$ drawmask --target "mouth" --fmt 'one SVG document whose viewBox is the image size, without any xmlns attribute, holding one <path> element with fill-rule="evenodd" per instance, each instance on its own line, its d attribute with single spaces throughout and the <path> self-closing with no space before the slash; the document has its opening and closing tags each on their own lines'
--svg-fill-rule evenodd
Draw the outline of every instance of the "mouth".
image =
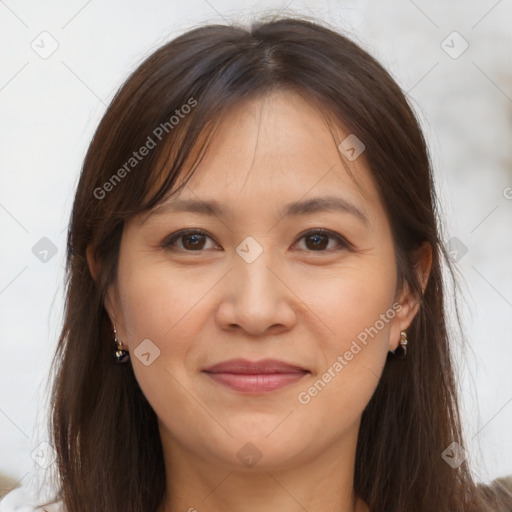
<svg viewBox="0 0 512 512">
<path fill-rule="evenodd" d="M 206 375 L 216 382 L 233 390 L 245 393 L 254 394 L 266 393 L 277 390 L 297 382 L 310 372 L 306 369 L 296 365 L 287 363 L 283 361 L 268 359 L 256 362 L 252 362 L 244 359 L 233 359 L 228 361 L 222 362 L 202 370 Z"/>
</svg>

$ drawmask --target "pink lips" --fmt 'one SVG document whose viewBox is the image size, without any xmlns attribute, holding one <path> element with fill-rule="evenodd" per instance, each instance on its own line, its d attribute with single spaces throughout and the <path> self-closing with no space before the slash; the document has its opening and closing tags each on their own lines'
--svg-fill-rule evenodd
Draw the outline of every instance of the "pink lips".
<svg viewBox="0 0 512 512">
<path fill-rule="evenodd" d="M 203 370 L 211 378 L 217 382 L 237 391 L 254 394 L 272 391 L 279 389 L 292 383 L 296 382 L 306 375 L 309 371 L 298 366 L 289 364 L 279 360 L 267 359 L 256 362 L 252 362 L 244 359 L 233 359 L 212 366 Z"/>
</svg>

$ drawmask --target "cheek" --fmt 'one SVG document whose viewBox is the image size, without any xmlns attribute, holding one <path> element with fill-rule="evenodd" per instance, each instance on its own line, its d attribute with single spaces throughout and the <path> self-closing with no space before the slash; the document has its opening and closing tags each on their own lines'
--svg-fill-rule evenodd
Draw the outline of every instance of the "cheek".
<svg viewBox="0 0 512 512">
<path fill-rule="evenodd" d="M 395 297 L 396 275 L 391 252 L 370 258 L 363 265 L 345 270 L 337 279 L 325 283 L 326 291 L 324 302 L 325 320 L 334 332 L 325 343 L 325 368 L 317 378 L 318 385 L 310 391 L 315 403 L 311 408 L 311 413 L 315 410 L 318 414 L 322 414 L 322 406 L 339 417 L 347 419 L 359 416 L 373 394 L 377 385 L 385 363 L 389 345 L 389 333 L 396 310 L 393 306 Z"/>
<path fill-rule="evenodd" d="M 209 328 L 208 324 L 213 322 L 211 303 L 208 296 L 222 277 L 211 272 L 205 273 L 192 268 L 171 269 L 165 264 L 146 264 L 142 261 L 135 261 L 129 265 L 121 266 L 119 275 L 125 276 L 120 288 L 122 299 L 122 306 L 126 329 L 126 344 L 130 352 L 135 375 L 143 392 L 157 414 L 167 415 L 166 408 L 172 404 L 172 408 L 185 409 L 190 405 L 190 398 L 182 386 L 188 387 L 189 376 L 196 371 L 199 346 L 197 340 L 201 339 L 201 332 Z M 149 352 L 150 356 L 144 359 L 138 355 Z"/>
<path fill-rule="evenodd" d="M 132 364 L 136 378 L 143 392 L 158 416 L 179 430 L 179 425 L 189 425 L 197 421 L 197 411 L 190 407 L 190 397 L 187 392 L 188 380 L 187 362 L 191 359 L 188 354 L 195 349 L 194 340 L 199 339 L 200 332 L 208 320 L 206 309 L 209 303 L 205 299 L 209 291 L 218 279 L 211 277 L 202 279 L 188 269 L 173 271 L 161 265 L 145 265 L 139 261 L 120 268 L 119 275 L 125 276 L 119 287 L 122 299 L 122 307 L 126 330 L 126 344 L 130 351 Z M 143 345 L 150 354 L 146 361 L 140 356 Z M 173 411 L 179 411 L 180 419 L 176 425 Z M 140 344 L 148 339 L 155 345 L 144 345 Z"/>
<path fill-rule="evenodd" d="M 389 333 L 396 311 L 394 304 L 396 277 L 392 250 L 388 246 L 388 251 L 379 253 L 341 269 L 317 281 L 305 279 L 301 293 L 307 298 L 308 305 L 318 316 L 319 320 L 325 327 L 318 349 L 321 354 L 319 370 L 313 377 L 308 387 L 304 387 L 298 401 L 311 415 L 329 422 L 327 416 L 341 418 L 348 423 L 361 414 L 376 388 L 385 363 L 389 347 Z"/>
<path fill-rule="evenodd" d="M 201 316 L 206 303 L 205 298 L 215 282 L 212 277 L 202 279 L 190 272 L 191 269 L 173 270 L 157 265 L 146 266 L 135 263 L 121 273 L 126 277 L 120 285 L 122 301 L 122 306 L 129 346 L 132 350 L 144 339 L 148 338 L 153 340 L 161 349 L 164 344 L 172 343 L 174 352 L 179 351 L 187 345 L 183 340 L 188 339 L 194 335 L 195 329 L 199 329 L 201 323 L 196 319 Z"/>
<path fill-rule="evenodd" d="M 305 272 L 300 280 L 296 280 L 297 293 L 317 316 L 319 322 L 325 326 L 326 337 L 324 342 L 326 351 L 330 354 L 334 351 L 348 349 L 351 341 L 358 339 L 364 341 L 365 332 L 369 339 L 381 340 L 386 343 L 391 321 L 395 315 L 395 311 L 392 307 L 395 295 L 396 273 L 394 266 L 390 261 L 392 255 L 380 253 L 370 256 L 365 259 L 355 257 L 352 262 L 328 274 Z M 375 334 L 373 328 L 375 324 L 379 333 Z M 368 329 L 372 332 L 373 336 L 368 335 Z"/>
<path fill-rule="evenodd" d="M 350 427 L 362 413 L 375 391 L 386 360 L 391 323 L 396 313 L 393 307 L 394 289 L 393 274 L 379 277 L 369 270 L 363 273 L 353 270 L 336 279 L 332 278 L 324 282 L 322 295 L 317 294 L 311 309 L 318 311 L 321 321 L 328 326 L 327 335 L 321 338 L 321 346 L 317 347 L 321 356 L 317 372 L 311 378 L 297 393 L 296 402 L 304 419 L 303 427 L 314 429 L 321 423 L 325 439 L 332 439 Z"/>
</svg>

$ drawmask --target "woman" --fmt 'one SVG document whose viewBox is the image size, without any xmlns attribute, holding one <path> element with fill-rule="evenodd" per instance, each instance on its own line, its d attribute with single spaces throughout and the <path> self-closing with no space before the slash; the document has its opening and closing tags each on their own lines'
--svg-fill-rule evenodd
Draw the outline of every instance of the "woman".
<svg viewBox="0 0 512 512">
<path fill-rule="evenodd" d="M 417 121 L 399 87 L 377 61 L 350 40 L 317 22 L 287 18 L 256 22 L 250 29 L 212 24 L 187 32 L 156 51 L 130 76 L 106 111 L 87 153 L 75 199 L 68 236 L 66 317 L 56 354 L 50 429 L 57 456 L 56 499 L 62 511 L 325 511 L 457 511 L 512 510 L 512 495 L 476 485 L 470 472 L 463 443 L 445 314 L 441 264 L 449 264 L 438 226 L 437 203 L 426 144 Z"/>
</svg>

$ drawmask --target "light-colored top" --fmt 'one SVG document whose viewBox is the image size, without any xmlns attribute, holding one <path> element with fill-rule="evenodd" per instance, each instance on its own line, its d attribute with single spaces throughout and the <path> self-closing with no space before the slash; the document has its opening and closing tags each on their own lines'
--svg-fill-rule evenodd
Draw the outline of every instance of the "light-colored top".
<svg viewBox="0 0 512 512">
<path fill-rule="evenodd" d="M 10 491 L 0 502 L 0 512 L 66 512 L 60 501 L 49 499 L 38 494 L 32 487 L 23 486 Z M 489 484 L 478 484 L 480 490 L 489 503 L 495 504 L 494 512 L 512 512 L 512 475 L 495 479 Z"/>
<path fill-rule="evenodd" d="M 61 502 L 53 500 L 41 498 L 34 490 L 26 486 L 22 486 L 10 491 L 0 502 L 0 512 L 64 512 Z"/>
</svg>

